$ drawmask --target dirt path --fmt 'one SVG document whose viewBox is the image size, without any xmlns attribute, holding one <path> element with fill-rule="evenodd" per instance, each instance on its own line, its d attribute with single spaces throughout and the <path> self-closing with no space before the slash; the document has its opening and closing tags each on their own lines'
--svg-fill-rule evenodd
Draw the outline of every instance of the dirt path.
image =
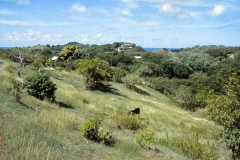
<svg viewBox="0 0 240 160">
<path fill-rule="evenodd" d="M 4 153 L 1 153 L 2 152 L 1 148 L 3 140 L 2 136 L 1 135 L 0 133 L 0 159 L 1 160 L 2 160 L 3 154 Z"/>
<path fill-rule="evenodd" d="M 4 64 L 1 66 L 0 67 L 0 72 L 1 74 L 4 69 L 8 64 L 5 62 L 1 60 L 0 61 L 1 62 Z"/>
</svg>

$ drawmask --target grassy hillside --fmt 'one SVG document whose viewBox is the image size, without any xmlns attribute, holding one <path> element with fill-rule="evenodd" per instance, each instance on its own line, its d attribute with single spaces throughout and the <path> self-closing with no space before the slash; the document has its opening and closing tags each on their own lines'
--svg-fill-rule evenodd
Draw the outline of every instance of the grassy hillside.
<svg viewBox="0 0 240 160">
<path fill-rule="evenodd" d="M 0 159 L 82 159 L 129 159 L 133 160 L 148 159 L 162 159 L 166 160 L 171 159 L 192 159 L 180 148 L 187 148 L 192 145 L 193 151 L 195 145 L 195 151 L 205 147 L 211 148 L 215 159 L 228 159 L 230 155 L 223 142 L 220 136 L 222 128 L 203 118 L 199 114 L 184 110 L 175 106 L 171 102 L 168 98 L 158 92 L 147 87 L 141 88 L 149 93 L 149 96 L 136 93 L 126 88 L 124 84 L 115 83 L 111 83 L 111 91 L 107 92 L 85 90 L 84 86 L 83 77 L 74 73 L 54 71 L 52 74 L 52 81 L 57 85 L 56 98 L 57 103 L 53 104 L 46 101 L 41 101 L 22 92 L 20 102 L 14 102 L 8 92 L 8 89 L 11 85 L 8 79 L 9 74 L 4 67 L 7 65 L 16 69 L 19 64 L 4 60 L 0 60 L 0 80 L 1 78 L 0 89 Z M 152 127 L 156 132 L 156 143 L 149 149 L 141 148 L 137 143 L 135 137 L 142 129 L 134 131 L 125 129 L 119 129 L 112 120 L 107 116 L 119 109 L 127 113 L 130 109 L 138 106 L 141 110 L 140 118 L 149 119 L 148 126 Z M 80 133 L 79 126 L 84 123 L 87 118 L 92 117 L 101 112 L 107 113 L 102 128 L 104 129 L 111 130 L 114 138 L 115 142 L 112 146 L 108 146 L 90 141 L 87 141 Z M 16 79 L 21 80 L 28 74 L 33 71 L 30 65 L 22 71 L 22 77 L 18 77 L 14 71 Z M 204 152 L 210 152 L 210 150 L 204 150 Z M 201 153 L 206 155 L 209 153 Z"/>
</svg>

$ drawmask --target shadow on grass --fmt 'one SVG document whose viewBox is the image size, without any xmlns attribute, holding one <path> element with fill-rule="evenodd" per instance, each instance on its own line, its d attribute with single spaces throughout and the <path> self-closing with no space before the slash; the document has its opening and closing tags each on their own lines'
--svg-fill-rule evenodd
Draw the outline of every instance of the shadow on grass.
<svg viewBox="0 0 240 160">
<path fill-rule="evenodd" d="M 75 108 L 70 105 L 66 104 L 62 102 L 57 102 L 55 103 L 59 105 L 59 107 L 64 108 L 70 109 L 74 109 Z"/>
<path fill-rule="evenodd" d="M 98 88 L 89 88 L 89 90 L 93 90 L 94 92 L 94 90 L 99 91 L 106 93 L 110 93 L 115 95 L 120 96 L 127 98 L 129 98 L 127 96 L 122 94 L 118 92 L 118 89 L 114 88 L 109 85 L 105 85 L 107 86 L 103 86 Z"/>
<path fill-rule="evenodd" d="M 30 109 L 34 110 L 35 108 L 27 105 L 20 101 L 17 102 L 22 105 L 22 106 L 27 108 Z"/>
</svg>

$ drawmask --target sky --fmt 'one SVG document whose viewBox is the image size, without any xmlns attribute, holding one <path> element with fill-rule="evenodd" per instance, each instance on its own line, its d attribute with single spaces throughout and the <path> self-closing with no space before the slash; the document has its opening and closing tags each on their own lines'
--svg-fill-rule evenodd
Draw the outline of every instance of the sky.
<svg viewBox="0 0 240 160">
<path fill-rule="evenodd" d="M 64 1 L 56 0 L 0 0 L 0 47 L 24 47 L 38 45 L 38 44 L 45 45 L 47 44 L 52 45 L 65 44 L 73 41 L 85 44 L 96 44 L 98 45 L 116 42 L 127 42 L 134 43 L 145 48 L 149 47 L 160 48 L 179 48 L 208 45 L 240 46 L 240 0 L 68 0 Z"/>
</svg>

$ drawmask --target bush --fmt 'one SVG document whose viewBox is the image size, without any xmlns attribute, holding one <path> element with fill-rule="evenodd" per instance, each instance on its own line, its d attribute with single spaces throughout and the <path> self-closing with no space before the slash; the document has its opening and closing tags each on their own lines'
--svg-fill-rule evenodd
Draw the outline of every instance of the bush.
<svg viewBox="0 0 240 160">
<path fill-rule="evenodd" d="M 103 120 L 104 120 L 102 116 L 96 116 L 96 117 L 89 119 L 87 119 L 85 123 L 81 125 L 80 130 L 81 134 L 85 137 L 91 140 L 95 141 L 99 141 L 99 135 L 98 131 L 101 124 Z"/>
<path fill-rule="evenodd" d="M 167 78 L 157 77 L 155 79 L 154 77 L 151 81 L 150 87 L 166 95 L 174 95 L 177 88 L 177 86 L 174 81 L 171 80 Z"/>
<path fill-rule="evenodd" d="M 92 118 L 88 119 L 87 119 L 85 123 L 83 123 L 80 127 L 80 133 L 85 137 L 90 140 L 97 142 L 103 143 L 104 144 L 109 145 L 115 142 L 112 136 L 111 135 L 111 131 L 107 131 L 105 132 L 100 130 L 101 125 L 104 120 L 104 119 L 103 115 L 99 115 Z"/>
<path fill-rule="evenodd" d="M 155 131 L 151 128 L 147 128 L 147 129 L 140 133 L 136 135 L 136 140 L 139 145 L 144 148 L 150 148 L 151 145 L 155 143 L 155 139 L 154 134 L 155 136 Z"/>
<path fill-rule="evenodd" d="M 24 79 L 23 86 L 24 90 L 31 95 L 35 97 L 40 99 L 41 100 L 45 99 L 45 98 L 52 102 L 55 101 L 55 90 L 57 89 L 55 84 L 50 80 L 50 76 L 46 74 L 39 73 L 35 73 L 28 76 Z"/>
<path fill-rule="evenodd" d="M 110 118 L 115 122 L 118 128 L 125 129 L 136 130 L 140 128 L 145 127 L 146 124 L 147 126 L 148 120 L 140 120 L 137 115 L 132 115 L 124 112 L 120 110 L 119 110 L 115 112 L 111 114 L 110 113 Z"/>
<path fill-rule="evenodd" d="M 15 79 L 14 75 L 12 73 L 9 77 L 9 82 L 10 82 L 12 86 L 9 88 L 11 96 L 12 96 L 13 100 L 17 102 L 19 101 L 21 97 L 20 95 L 22 91 L 22 82 L 19 81 Z"/>
</svg>

